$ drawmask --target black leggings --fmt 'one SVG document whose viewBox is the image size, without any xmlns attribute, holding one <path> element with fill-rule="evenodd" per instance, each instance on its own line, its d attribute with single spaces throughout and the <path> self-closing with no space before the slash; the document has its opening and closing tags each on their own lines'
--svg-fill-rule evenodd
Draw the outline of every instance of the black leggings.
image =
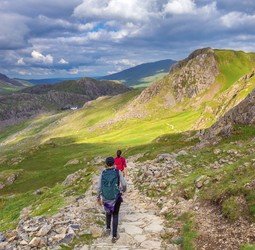
<svg viewBox="0 0 255 250">
<path fill-rule="evenodd" d="M 117 237 L 118 220 L 120 206 L 121 204 L 121 199 L 118 199 L 115 204 L 114 211 L 113 213 L 106 213 L 106 225 L 107 229 L 110 229 L 111 227 L 111 218 L 112 220 L 112 235 L 113 237 Z"/>
</svg>

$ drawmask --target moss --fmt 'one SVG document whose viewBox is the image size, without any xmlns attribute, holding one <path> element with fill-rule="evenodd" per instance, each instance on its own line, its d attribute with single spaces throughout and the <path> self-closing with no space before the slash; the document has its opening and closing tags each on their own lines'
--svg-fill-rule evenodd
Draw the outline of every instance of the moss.
<svg viewBox="0 0 255 250">
<path fill-rule="evenodd" d="M 183 225 L 182 232 L 182 236 L 183 240 L 182 241 L 182 248 L 185 250 L 191 250 L 195 249 L 195 242 L 194 242 L 197 236 L 197 232 L 195 231 L 195 227 L 193 219 L 192 220 L 193 216 L 189 213 L 185 213 L 181 216 L 180 220 L 184 223 Z"/>
<path fill-rule="evenodd" d="M 61 248 L 63 250 L 70 250 L 74 249 L 75 246 L 80 244 L 83 245 L 90 245 L 92 243 L 93 239 L 92 235 L 90 234 L 84 234 L 75 238 L 74 239 L 69 245 L 62 245 Z"/>
<path fill-rule="evenodd" d="M 240 203 L 239 201 L 238 203 L 238 197 L 234 197 L 232 196 L 224 201 L 222 205 L 222 209 L 223 215 L 232 221 L 234 221 L 241 217 L 243 214 L 243 209 Z"/>
</svg>

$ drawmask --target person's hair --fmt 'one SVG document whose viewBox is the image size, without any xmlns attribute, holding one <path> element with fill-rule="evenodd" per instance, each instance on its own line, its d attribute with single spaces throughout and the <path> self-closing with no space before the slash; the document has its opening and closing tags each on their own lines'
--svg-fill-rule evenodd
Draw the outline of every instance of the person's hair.
<svg viewBox="0 0 255 250">
<path fill-rule="evenodd" d="M 109 166 L 113 166 L 114 164 L 114 158 L 112 157 L 107 157 L 105 161 L 106 165 Z"/>
<path fill-rule="evenodd" d="M 117 150 L 117 155 L 118 157 L 121 156 L 122 152 L 121 150 Z"/>
</svg>

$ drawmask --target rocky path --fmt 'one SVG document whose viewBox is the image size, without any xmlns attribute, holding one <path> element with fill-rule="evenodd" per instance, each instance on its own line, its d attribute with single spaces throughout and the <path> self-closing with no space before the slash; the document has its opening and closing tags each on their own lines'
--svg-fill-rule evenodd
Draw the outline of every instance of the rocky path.
<svg viewBox="0 0 255 250">
<path fill-rule="evenodd" d="M 128 182 L 128 191 L 123 197 L 124 201 L 121 206 L 120 211 L 119 230 L 120 239 L 114 244 L 111 243 L 111 237 L 99 238 L 90 246 L 87 245 L 82 247 L 81 250 L 92 249 L 90 250 L 105 249 L 119 250 L 130 249 L 163 249 L 165 248 L 160 235 L 164 231 L 164 227 L 162 218 L 157 215 L 158 209 L 155 205 L 151 204 L 148 198 L 141 196 L 134 186 L 131 177 L 129 177 Z M 132 172 L 132 168 L 135 168 L 135 164 L 129 161 L 129 172 L 133 173 Z M 166 249 L 170 249 L 169 247 Z"/>
<path fill-rule="evenodd" d="M 95 203 L 95 195 L 98 179 L 96 174 L 92 179 L 92 185 L 85 194 L 76 198 L 71 196 L 68 205 L 59 210 L 57 214 L 48 217 L 42 216 L 32 217 L 30 207 L 24 208 L 21 214 L 20 220 L 16 229 L 8 232 L 4 235 L 0 235 L 0 250 L 33 250 L 31 249 L 57 250 L 62 249 L 64 245 L 76 250 L 85 250 L 110 249 L 114 250 L 143 249 L 177 249 L 171 245 L 166 246 L 161 236 L 164 236 L 165 231 L 163 218 L 159 216 L 159 209 L 155 203 L 149 198 L 140 194 L 133 184 L 132 175 L 137 175 L 136 168 L 138 167 L 133 163 L 129 161 L 129 168 L 130 176 L 128 179 L 128 191 L 123 196 L 124 201 L 120 207 L 119 230 L 120 239 L 114 244 L 111 243 L 111 237 L 101 237 L 103 228 L 102 223 L 105 219 L 104 210 Z M 87 172 L 83 170 L 79 170 L 73 174 L 69 175 L 62 184 L 66 186 L 72 185 L 81 179 Z M 84 236 L 90 237 L 90 241 L 82 241 Z M 91 237 L 96 239 L 90 243 Z M 87 242 L 88 245 L 83 245 Z"/>
</svg>

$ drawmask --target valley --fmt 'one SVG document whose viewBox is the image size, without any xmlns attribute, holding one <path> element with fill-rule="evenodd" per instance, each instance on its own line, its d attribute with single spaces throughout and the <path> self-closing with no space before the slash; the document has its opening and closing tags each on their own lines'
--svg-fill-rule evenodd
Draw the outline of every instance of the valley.
<svg viewBox="0 0 255 250">
<path fill-rule="evenodd" d="M 185 59 L 176 63 L 168 73 L 148 87 L 132 89 L 116 82 L 88 79 L 68 81 L 52 85 L 41 85 L 23 89 L 11 95 L 0 96 L 0 122 L 5 125 L 0 131 L 0 232 L 12 234 L 22 218 L 21 214 L 26 215 L 24 220 L 38 216 L 54 217 L 60 210 L 85 193 L 89 189 L 102 166 L 104 157 L 114 154 L 120 147 L 133 165 L 132 179 L 140 197 L 146 197 L 148 204 L 157 204 L 157 213 L 164 221 L 164 231 L 160 235 L 162 241 L 174 249 L 247 249 L 253 249 L 255 242 L 254 233 L 255 207 L 254 187 L 255 129 L 254 111 L 255 67 L 255 53 L 207 48 L 195 51 Z M 76 247 L 88 244 L 100 239 L 100 234 L 96 236 L 90 231 L 82 235 L 77 235 Z M 62 183 L 78 171 L 78 178 L 67 187 Z M 78 110 L 59 111 L 67 103 L 74 106 L 80 106 Z M 9 245 L 19 245 L 23 238 L 18 235 Z M 27 246 L 32 239 L 25 231 Z M 89 238 L 89 242 L 81 243 L 83 236 Z M 61 241 L 56 240 L 55 245 L 62 245 Z M 63 249 L 72 243 L 68 241 Z"/>
</svg>

